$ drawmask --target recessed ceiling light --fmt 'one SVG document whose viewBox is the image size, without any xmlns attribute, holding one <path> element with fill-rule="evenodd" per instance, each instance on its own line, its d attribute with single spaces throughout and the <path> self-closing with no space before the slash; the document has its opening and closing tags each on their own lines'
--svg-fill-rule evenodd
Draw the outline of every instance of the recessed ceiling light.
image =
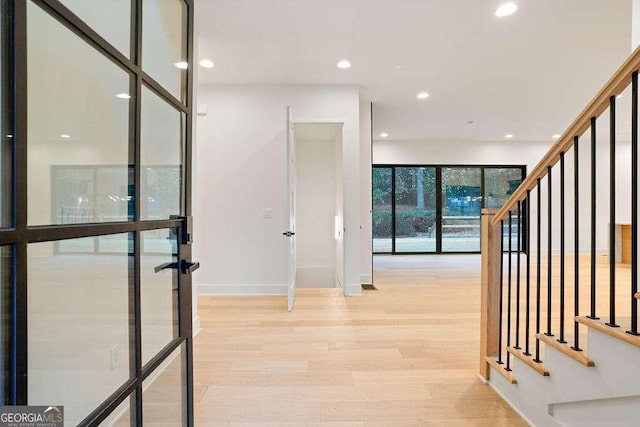
<svg viewBox="0 0 640 427">
<path fill-rule="evenodd" d="M 199 65 L 204 68 L 213 68 L 214 66 L 214 64 L 212 60 L 208 59 L 204 59 L 199 62 Z"/>
<path fill-rule="evenodd" d="M 67 134 L 63 134 L 59 135 L 61 137 L 59 138 L 67 139 L 71 138 L 71 136 Z"/>
<path fill-rule="evenodd" d="M 385 138 L 387 138 L 389 136 L 388 133 L 383 132 L 383 133 L 380 134 L 380 137 Z"/>
<path fill-rule="evenodd" d="M 13 138 L 13 135 L 11 134 L 9 134 L 5 136 L 8 138 Z"/>
<path fill-rule="evenodd" d="M 343 69 L 347 69 L 351 67 L 351 63 L 347 60 L 340 60 L 336 65 L 338 68 Z"/>
<path fill-rule="evenodd" d="M 512 134 L 506 134 L 505 137 L 507 139 L 511 139 L 515 136 Z"/>
<path fill-rule="evenodd" d="M 557 134 L 555 134 L 551 137 L 554 139 L 559 139 L 561 135 Z"/>
<path fill-rule="evenodd" d="M 518 6 L 513 2 L 507 2 L 498 7 L 498 8 L 495 13 L 497 17 L 505 17 L 510 15 L 516 12 L 518 8 Z"/>
<path fill-rule="evenodd" d="M 416 97 L 419 99 L 427 99 L 430 95 L 426 92 L 419 92 Z"/>
<path fill-rule="evenodd" d="M 188 68 L 188 63 L 183 61 L 181 62 L 177 62 L 173 65 L 176 67 L 180 69 L 185 70 Z"/>
<path fill-rule="evenodd" d="M 129 99 L 132 97 L 129 94 L 125 93 L 120 93 L 116 95 L 117 98 L 124 99 Z"/>
</svg>

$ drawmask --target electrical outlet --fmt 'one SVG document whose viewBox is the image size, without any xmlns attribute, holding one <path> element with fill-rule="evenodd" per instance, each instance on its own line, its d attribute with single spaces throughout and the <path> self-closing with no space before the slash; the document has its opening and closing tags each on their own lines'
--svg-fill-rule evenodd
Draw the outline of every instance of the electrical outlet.
<svg viewBox="0 0 640 427">
<path fill-rule="evenodd" d="M 110 367 L 112 371 L 116 369 L 120 366 L 120 349 L 118 344 L 110 349 Z"/>
<path fill-rule="evenodd" d="M 273 212 L 271 208 L 263 208 L 262 211 L 262 219 L 272 219 L 273 215 Z"/>
</svg>

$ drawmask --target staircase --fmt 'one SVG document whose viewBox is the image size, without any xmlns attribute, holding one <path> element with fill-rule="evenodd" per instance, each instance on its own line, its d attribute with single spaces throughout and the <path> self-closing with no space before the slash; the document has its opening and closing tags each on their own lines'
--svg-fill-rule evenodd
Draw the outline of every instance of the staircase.
<svg viewBox="0 0 640 427">
<path fill-rule="evenodd" d="M 483 210 L 481 223 L 482 243 L 482 280 L 480 376 L 489 384 L 533 426 L 640 426 L 640 331 L 638 327 L 639 232 L 638 163 L 638 71 L 640 67 L 639 48 L 630 56 L 517 189 L 500 210 Z M 631 264 L 623 265 L 616 262 L 616 250 L 622 243 L 614 225 L 629 221 L 631 229 Z M 631 169 L 624 183 L 617 176 L 622 163 Z M 630 156 L 619 155 L 626 138 L 630 140 Z M 609 184 L 607 193 L 601 190 L 602 182 Z M 599 248 L 609 246 L 605 254 Z"/>
</svg>

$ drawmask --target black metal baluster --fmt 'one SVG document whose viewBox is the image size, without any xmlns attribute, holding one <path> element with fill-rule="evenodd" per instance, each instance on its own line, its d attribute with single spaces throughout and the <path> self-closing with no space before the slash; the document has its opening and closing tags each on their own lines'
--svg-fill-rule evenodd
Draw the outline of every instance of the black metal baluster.
<svg viewBox="0 0 640 427">
<path fill-rule="evenodd" d="M 627 333 L 634 335 L 640 335 L 638 331 L 638 300 L 634 297 L 638 290 L 638 199 L 637 195 L 638 191 L 638 73 L 637 71 L 632 74 L 632 186 L 632 209 L 631 240 L 632 244 L 631 283 L 631 328 Z"/>
<path fill-rule="evenodd" d="M 537 222 L 536 226 L 537 240 L 537 249 L 536 272 L 536 335 L 541 332 L 541 179 L 537 178 Z M 536 344 L 535 357 L 534 361 L 540 363 L 540 340 L 536 337 Z"/>
<path fill-rule="evenodd" d="M 521 201 L 518 201 L 517 214 L 517 243 L 516 250 L 517 258 L 516 262 L 517 266 L 516 270 L 517 274 L 516 281 L 516 315 L 515 338 L 515 344 L 514 349 L 520 350 L 521 348 L 519 344 L 520 342 L 519 338 L 520 334 L 520 313 L 521 279 Z"/>
<path fill-rule="evenodd" d="M 507 347 L 510 347 L 511 339 L 511 311 L 512 289 L 512 241 L 511 237 L 512 233 L 512 211 L 509 212 L 508 231 L 509 238 L 508 243 L 508 283 L 507 322 Z M 506 365 L 506 370 L 509 371 L 511 370 L 510 365 L 510 354 L 508 351 L 506 355 L 507 360 Z"/>
<path fill-rule="evenodd" d="M 605 324 L 611 327 L 620 327 L 615 322 L 615 310 L 616 300 L 615 296 L 616 284 L 615 241 L 615 223 L 616 211 L 615 207 L 616 185 L 615 173 L 616 167 L 615 163 L 616 159 L 615 134 L 616 107 L 615 100 L 615 96 L 611 96 L 610 99 L 610 202 L 610 231 L 609 272 L 610 285 L 609 308 L 610 321 Z"/>
<path fill-rule="evenodd" d="M 590 266 L 590 288 L 591 292 L 590 299 L 590 314 L 588 317 L 595 320 L 599 319 L 596 314 L 596 117 L 592 117 L 590 125 L 591 131 L 591 205 L 591 245 L 590 249 L 591 253 Z"/>
<path fill-rule="evenodd" d="M 560 335 L 557 341 L 563 344 L 567 343 L 564 338 L 565 328 L 565 258 L 565 153 L 561 151 L 560 156 L 560 323 L 559 327 L 560 331 Z"/>
<path fill-rule="evenodd" d="M 574 318 L 579 316 L 579 150 L 578 145 L 579 141 L 579 137 L 575 135 L 574 140 Z M 579 346 L 579 323 L 574 320 L 574 346 L 571 348 L 576 351 L 582 351 Z"/>
<path fill-rule="evenodd" d="M 548 192 L 548 220 L 547 224 L 548 232 L 548 260 L 547 283 L 547 332 L 544 334 L 550 337 L 555 335 L 552 332 L 552 254 L 552 170 L 551 166 L 547 166 Z"/>
<path fill-rule="evenodd" d="M 504 276 L 504 220 L 501 220 L 500 225 L 501 234 L 500 251 L 500 283 L 499 298 L 500 302 L 499 313 L 499 327 L 498 346 L 499 350 L 498 357 L 498 364 L 503 364 L 502 357 L 503 347 L 502 349 L 503 336 L 503 298 Z"/>
<path fill-rule="evenodd" d="M 527 190 L 526 207 L 525 211 L 526 225 L 525 229 L 526 235 L 526 307 L 525 330 L 525 350 L 524 354 L 531 357 L 530 350 L 530 290 L 531 268 L 531 262 L 530 226 L 530 190 Z"/>
</svg>

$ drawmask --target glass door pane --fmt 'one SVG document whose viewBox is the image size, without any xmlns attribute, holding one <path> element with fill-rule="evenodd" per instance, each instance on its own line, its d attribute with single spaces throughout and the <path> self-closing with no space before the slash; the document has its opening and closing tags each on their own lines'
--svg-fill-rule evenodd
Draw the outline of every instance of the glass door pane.
<svg viewBox="0 0 640 427">
<path fill-rule="evenodd" d="M 115 244 L 120 246 L 118 255 L 91 254 L 81 255 L 55 254 L 53 242 L 37 243 L 28 245 L 28 389 L 30 405 L 50 405 L 54 402 L 65 407 L 65 422 L 69 425 L 76 425 L 101 404 L 130 378 L 130 346 L 132 342 L 130 334 L 129 266 L 131 261 L 129 253 L 132 249 L 132 236 L 128 234 L 112 235 Z"/>
<path fill-rule="evenodd" d="M 442 172 L 442 252 L 478 252 L 480 248 L 480 212 L 482 203 L 481 190 L 481 168 L 445 167 Z"/>
<path fill-rule="evenodd" d="M 142 63 L 144 71 L 157 81 L 175 97 L 182 100 L 184 96 L 184 82 L 187 68 L 186 57 L 186 39 L 184 35 L 184 27 L 186 20 L 186 5 L 184 0 L 143 0 L 142 44 Z"/>
<path fill-rule="evenodd" d="M 484 175 L 484 186 L 486 205 L 487 208 L 498 209 L 503 205 L 517 188 L 523 180 L 524 176 L 523 169 L 519 168 L 486 168 Z M 518 214 L 516 211 L 512 216 L 512 234 L 511 232 L 512 247 L 515 251 L 517 247 L 518 221 Z M 508 248 L 508 229 L 505 225 L 504 247 Z M 521 220 L 524 221 L 524 215 Z"/>
<path fill-rule="evenodd" d="M 141 138 L 141 162 L 142 166 L 141 177 L 141 219 L 145 220 L 168 219 L 173 215 L 181 215 L 182 165 L 182 158 L 184 138 L 184 116 L 172 106 L 148 89 L 143 86 L 142 99 Z"/>
<path fill-rule="evenodd" d="M 143 381 L 143 422 L 145 426 L 181 426 L 185 425 L 186 394 L 187 390 L 186 381 L 186 358 L 185 345 L 182 344 L 153 372 Z"/>
<path fill-rule="evenodd" d="M 485 168 L 484 179 L 484 189 L 486 197 L 486 208 L 499 209 L 507 200 L 520 184 L 523 179 L 523 170 L 520 168 Z"/>
<path fill-rule="evenodd" d="M 141 278 L 141 308 L 142 330 L 142 360 L 143 366 L 154 357 L 178 335 L 178 256 L 177 233 L 169 229 L 142 231 Z"/>
<path fill-rule="evenodd" d="M 126 213 L 114 218 L 110 210 L 102 211 L 103 206 L 95 201 L 104 191 L 96 184 L 93 165 L 98 164 L 115 166 L 111 177 L 117 183 L 126 183 L 128 179 L 129 151 L 130 74 L 110 60 L 98 50 L 87 43 L 33 2 L 27 2 L 28 20 L 27 41 L 28 55 L 28 224 L 33 225 L 90 223 L 96 222 L 127 221 Z M 126 201 L 128 186 L 109 186 L 109 195 Z"/>
<path fill-rule="evenodd" d="M 131 11 L 131 0 L 61 0 L 62 3 L 109 42 L 126 56 L 130 55 Z"/>
<path fill-rule="evenodd" d="M 395 246 L 396 252 L 435 252 L 437 236 L 436 217 L 437 202 L 436 191 L 436 169 L 432 167 L 396 167 L 395 172 L 395 237 L 396 241 Z"/>
<path fill-rule="evenodd" d="M 392 168 L 380 167 L 374 167 L 372 171 L 372 200 L 373 210 L 372 214 L 373 222 L 373 253 L 392 253 L 392 200 L 393 196 L 392 179 Z"/>
</svg>

